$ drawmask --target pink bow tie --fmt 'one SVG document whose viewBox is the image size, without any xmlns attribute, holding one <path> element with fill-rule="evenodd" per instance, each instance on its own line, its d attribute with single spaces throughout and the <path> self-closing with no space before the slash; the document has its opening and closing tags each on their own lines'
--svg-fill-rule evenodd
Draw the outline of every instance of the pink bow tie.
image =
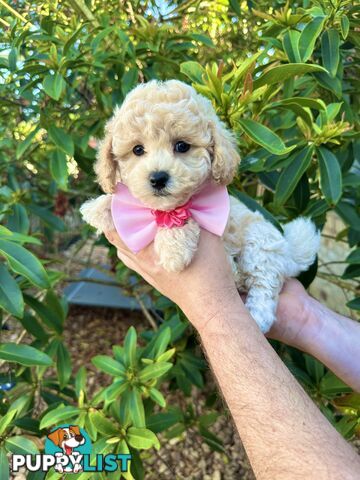
<svg viewBox="0 0 360 480">
<path fill-rule="evenodd" d="M 230 202 L 226 187 L 209 182 L 185 204 L 170 211 L 155 210 L 145 206 L 131 194 L 129 190 L 124 184 L 118 183 L 115 192 L 112 196 L 111 211 L 114 224 L 119 235 L 129 249 L 136 253 L 144 248 L 153 241 L 159 227 L 165 227 L 170 228 L 182 226 L 188 218 L 192 218 L 203 228 L 219 236 L 223 235 L 227 222 L 230 209 Z"/>
</svg>

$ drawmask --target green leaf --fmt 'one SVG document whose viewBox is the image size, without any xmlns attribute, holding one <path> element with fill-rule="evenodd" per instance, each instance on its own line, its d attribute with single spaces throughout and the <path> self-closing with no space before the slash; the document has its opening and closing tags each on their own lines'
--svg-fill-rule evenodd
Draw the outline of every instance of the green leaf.
<svg viewBox="0 0 360 480">
<path fill-rule="evenodd" d="M 130 415 L 134 426 L 140 428 L 145 427 L 145 415 L 143 403 L 141 394 L 139 390 L 135 387 L 129 392 L 129 403 L 128 403 L 130 411 Z"/>
<path fill-rule="evenodd" d="M 140 371 L 139 376 L 139 380 L 142 382 L 146 382 L 149 380 L 155 379 L 160 377 L 170 370 L 173 366 L 172 363 L 166 362 L 159 362 L 151 365 L 147 365 L 145 368 Z"/>
<path fill-rule="evenodd" d="M 252 68 L 256 61 L 260 56 L 263 52 L 259 51 L 253 55 L 242 60 L 237 66 L 231 86 L 232 90 L 238 88 L 241 80 L 246 74 Z"/>
<path fill-rule="evenodd" d="M 284 35 L 283 40 L 283 47 L 286 54 L 288 58 L 290 63 L 300 63 L 301 59 L 299 51 L 299 44 L 300 32 L 294 30 L 290 30 Z"/>
<path fill-rule="evenodd" d="M 4 447 L 0 447 L 0 476 L 1 480 L 9 480 L 10 467 L 8 462 L 7 453 Z"/>
<path fill-rule="evenodd" d="M 293 192 L 304 173 L 305 173 L 311 162 L 313 149 L 311 147 L 307 147 L 293 154 L 291 158 L 291 161 L 281 174 L 277 183 L 274 199 L 274 203 L 278 205 L 283 205 Z"/>
<path fill-rule="evenodd" d="M 264 73 L 257 79 L 253 82 L 253 86 L 254 90 L 255 90 L 264 85 L 270 85 L 280 83 L 282 84 L 286 79 L 292 78 L 298 75 L 302 76 L 308 73 L 317 72 L 326 72 L 324 68 L 318 65 L 307 64 L 301 63 L 288 63 L 290 64 L 276 66 L 271 68 Z"/>
<path fill-rule="evenodd" d="M 0 437 L 5 432 L 7 428 L 11 423 L 11 422 L 17 413 L 17 411 L 18 410 L 14 409 L 9 411 L 0 419 Z"/>
<path fill-rule="evenodd" d="M 321 115 L 324 116 L 325 123 L 329 123 L 333 121 L 340 111 L 341 107 L 343 104 L 343 102 L 338 102 L 334 103 L 331 103 L 326 106 L 326 112 L 321 112 Z"/>
<path fill-rule="evenodd" d="M 190 38 L 199 42 L 211 48 L 214 48 L 215 46 L 212 40 L 209 36 L 203 34 L 195 33 L 191 33 L 189 36 Z"/>
<path fill-rule="evenodd" d="M 242 15 L 242 14 L 239 1 L 237 0 L 229 0 L 229 3 L 232 9 L 236 14 L 240 19 Z"/>
<path fill-rule="evenodd" d="M 23 247 L 15 243 L 5 240 L 0 240 L 0 253 L 6 258 L 11 269 L 15 272 L 25 277 L 33 284 L 41 288 L 48 288 L 50 285 L 48 277 L 40 261 L 30 252 Z"/>
<path fill-rule="evenodd" d="M 17 283 L 7 270 L 6 265 L 0 264 L 0 308 L 2 308 L 9 313 L 15 316 L 19 317 L 23 316 L 24 307 L 24 303 L 22 293 Z"/>
<path fill-rule="evenodd" d="M 137 336 L 136 331 L 134 327 L 130 327 L 125 337 L 124 342 L 124 359 L 126 366 L 135 366 L 136 360 L 136 356 Z"/>
<path fill-rule="evenodd" d="M 129 70 L 125 72 L 122 78 L 121 86 L 122 90 L 124 96 L 135 86 L 138 80 L 138 68 L 134 67 L 129 69 Z"/>
<path fill-rule="evenodd" d="M 311 356 L 303 353 L 305 360 L 306 369 L 311 378 L 315 381 L 315 382 L 317 386 L 322 378 L 323 378 L 325 371 L 324 365 L 320 362 Z"/>
<path fill-rule="evenodd" d="M 321 41 L 322 61 L 323 65 L 329 73 L 331 77 L 335 77 L 337 72 L 338 67 L 340 58 L 339 52 L 340 40 L 339 35 L 337 30 L 332 29 L 326 31 L 322 34 Z"/>
<path fill-rule="evenodd" d="M 34 392 L 30 390 L 27 394 L 25 393 L 23 394 L 11 403 L 11 406 L 9 406 L 9 411 L 11 411 L 15 410 L 16 412 L 16 419 L 17 417 L 16 423 L 20 418 L 24 418 L 23 416 L 27 414 L 32 405 Z M 36 422 L 38 421 L 33 419 L 31 419 Z"/>
<path fill-rule="evenodd" d="M 165 352 L 168 345 L 171 339 L 171 330 L 168 326 L 159 333 L 154 345 L 154 357 L 157 358 Z"/>
<path fill-rule="evenodd" d="M 202 77 L 205 72 L 204 68 L 197 62 L 193 61 L 188 61 L 180 64 L 180 72 L 187 76 L 192 82 L 201 84 L 203 83 L 202 78 Z"/>
<path fill-rule="evenodd" d="M 49 289 L 46 293 L 46 295 L 44 299 L 44 303 L 48 309 L 50 309 L 53 314 L 58 318 L 59 322 L 63 325 L 67 314 L 67 302 L 65 297 L 59 297 L 53 289 Z"/>
<path fill-rule="evenodd" d="M 286 147 L 281 138 L 272 131 L 267 127 L 253 120 L 249 119 L 239 119 L 238 121 L 240 125 L 248 136 L 256 143 L 262 146 L 267 150 L 272 153 L 279 155 L 287 154 L 293 150 L 297 146 Z"/>
<path fill-rule="evenodd" d="M 31 145 L 32 141 L 40 129 L 40 126 L 38 126 L 33 129 L 23 141 L 17 144 L 16 151 L 16 160 L 20 159 L 29 146 Z"/>
<path fill-rule="evenodd" d="M 162 354 L 157 357 L 157 362 L 166 362 L 172 358 L 176 351 L 176 348 L 173 348 L 166 351 Z"/>
<path fill-rule="evenodd" d="M 341 278 L 346 279 L 354 279 L 360 277 L 360 264 L 351 264 L 347 266 Z"/>
<path fill-rule="evenodd" d="M 0 358 L 10 362 L 18 363 L 25 366 L 51 366 L 53 362 L 51 358 L 48 355 L 33 347 L 28 345 L 11 343 L 2 343 L 0 346 Z"/>
<path fill-rule="evenodd" d="M 342 194 L 342 178 L 341 169 L 338 160 L 335 155 L 324 147 L 320 147 L 317 149 L 320 169 L 320 185 L 323 193 L 328 204 L 332 206 L 336 205 L 340 199 Z"/>
<path fill-rule="evenodd" d="M 161 432 L 184 420 L 183 414 L 179 408 L 173 408 L 167 412 L 158 413 L 149 416 L 146 423 L 148 428 L 157 433 Z"/>
<path fill-rule="evenodd" d="M 32 204 L 28 207 L 30 211 L 37 215 L 46 226 L 53 230 L 56 230 L 62 232 L 66 230 L 65 224 L 60 218 L 56 216 L 46 208 L 41 207 Z"/>
<path fill-rule="evenodd" d="M 92 362 L 97 368 L 110 375 L 115 376 L 126 377 L 126 370 L 122 364 L 110 357 L 105 355 L 99 355 L 92 358 Z"/>
<path fill-rule="evenodd" d="M 12 47 L 8 55 L 8 60 L 9 70 L 13 72 L 16 71 L 17 67 L 17 49 L 14 47 Z"/>
<path fill-rule="evenodd" d="M 324 88 L 329 90 L 335 94 L 338 99 L 342 99 L 342 84 L 340 80 L 341 79 L 331 77 L 327 72 L 316 72 L 315 71 L 314 76 L 319 84 Z"/>
<path fill-rule="evenodd" d="M 355 430 L 359 423 L 357 418 L 355 418 L 352 416 L 343 416 L 339 421 L 335 423 L 335 427 L 341 435 L 347 439 L 350 439 L 354 434 Z"/>
<path fill-rule="evenodd" d="M 204 427 L 207 428 L 213 424 L 214 424 L 216 420 L 220 417 L 221 414 L 216 411 L 200 415 L 199 420 L 199 424 Z"/>
<path fill-rule="evenodd" d="M 52 98 L 57 101 L 59 99 L 66 84 L 64 79 L 60 73 L 56 72 L 55 74 L 49 74 L 45 76 L 43 83 L 43 87 L 45 92 Z"/>
<path fill-rule="evenodd" d="M 179 424 L 175 426 L 166 432 L 165 431 L 165 435 L 166 439 L 170 440 L 174 438 L 180 438 L 183 433 L 185 432 L 186 428 L 184 424 L 180 423 Z"/>
<path fill-rule="evenodd" d="M 29 305 L 32 309 L 50 329 L 60 334 L 62 333 L 63 329 L 63 319 L 57 315 L 56 310 L 50 308 L 46 305 L 35 298 L 30 296 L 31 295 L 24 294 L 24 299 L 27 305 Z"/>
<path fill-rule="evenodd" d="M 57 352 L 57 358 L 56 363 L 57 371 L 60 387 L 62 389 L 67 385 L 70 379 L 72 370 L 72 364 L 70 355 L 68 350 L 63 343 L 59 341 Z"/>
<path fill-rule="evenodd" d="M 349 34 L 350 24 L 348 17 L 346 15 L 342 15 L 340 19 L 340 26 L 343 39 L 345 40 Z"/>
<path fill-rule="evenodd" d="M 325 374 L 322 378 L 320 384 L 320 390 L 323 395 L 330 397 L 345 393 L 351 392 L 353 390 L 341 380 L 337 377 L 330 371 Z"/>
<path fill-rule="evenodd" d="M 160 444 L 155 434 L 150 430 L 143 428 L 130 427 L 127 431 L 126 442 L 132 447 L 136 449 L 149 449 L 154 447 L 158 450 L 160 448 Z"/>
<path fill-rule="evenodd" d="M 75 389 L 77 397 L 79 397 L 81 391 L 85 391 L 86 390 L 87 372 L 85 367 L 81 366 L 77 372 L 75 378 Z"/>
<path fill-rule="evenodd" d="M 357 264 L 355 263 L 360 263 L 360 247 L 358 247 L 350 253 L 346 259 L 346 263 L 351 263 Z"/>
<path fill-rule="evenodd" d="M 166 401 L 164 397 L 160 391 L 155 388 L 151 388 L 149 391 L 150 396 L 153 401 L 157 403 L 160 407 L 165 408 L 166 406 Z"/>
<path fill-rule="evenodd" d="M 98 432 L 103 435 L 110 436 L 115 436 L 120 434 L 119 429 L 113 421 L 107 418 L 101 413 L 97 411 L 93 411 L 89 413 L 90 420 L 93 424 Z"/>
<path fill-rule="evenodd" d="M 320 99 L 309 98 L 305 97 L 292 97 L 284 99 L 274 102 L 265 107 L 268 108 L 274 108 L 281 105 L 285 106 L 291 104 L 296 104 L 302 107 L 305 107 L 317 110 L 324 111 L 326 107 L 325 103 Z"/>
<path fill-rule="evenodd" d="M 11 231 L 26 235 L 29 231 L 30 224 L 28 216 L 26 209 L 23 205 L 17 203 L 12 206 L 12 214 L 9 215 L 7 219 L 7 225 Z M 41 242 L 37 239 L 33 238 L 31 243 L 41 244 Z M 24 239 L 24 242 L 20 241 L 20 243 L 30 243 L 29 241 Z M 13 241 L 17 241 L 16 236 L 11 239 Z M 29 239 L 30 237 L 26 237 Z"/>
<path fill-rule="evenodd" d="M 322 200 L 310 200 L 308 207 L 306 209 L 303 213 L 303 215 L 311 218 L 315 218 L 320 216 L 322 215 L 329 210 L 329 206 L 325 200 L 321 199 Z"/>
<path fill-rule="evenodd" d="M 359 215 L 356 209 L 353 205 L 346 201 L 342 200 L 336 205 L 335 210 L 336 212 L 344 221 L 347 224 L 356 231 L 360 231 Z"/>
<path fill-rule="evenodd" d="M 306 173 L 304 173 L 296 187 L 293 193 L 293 196 L 294 202 L 299 213 L 302 213 L 308 205 L 310 197 L 310 191 L 308 178 Z"/>
<path fill-rule="evenodd" d="M 116 381 L 111 385 L 105 388 L 104 391 L 104 397 L 106 401 L 111 402 L 117 399 L 128 389 L 130 384 L 126 381 L 126 380 L 123 379 Z"/>
<path fill-rule="evenodd" d="M 316 40 L 320 34 L 322 30 L 323 24 L 326 18 L 321 16 L 322 17 L 316 17 L 306 25 L 304 29 L 301 33 L 299 41 L 299 51 L 302 61 L 305 62 L 310 58 L 313 52 L 315 46 Z"/>
<path fill-rule="evenodd" d="M 42 341 L 44 341 L 48 339 L 48 335 L 47 334 L 44 330 L 42 326 L 35 317 L 28 312 L 25 312 L 22 318 L 19 319 L 19 320 L 24 328 L 25 329 L 32 335 L 36 338 Z"/>
<path fill-rule="evenodd" d="M 0 226 L 0 238 L 11 241 L 12 242 L 23 244 L 25 243 L 29 243 L 37 245 L 42 245 L 41 241 L 38 239 L 34 237 L 27 235 L 22 234 L 8 230 L 7 228 L 1 225 Z"/>
<path fill-rule="evenodd" d="M 350 301 L 346 304 L 348 308 L 355 310 L 360 310 L 360 297 L 357 297 Z"/>
<path fill-rule="evenodd" d="M 46 413 L 41 420 L 40 425 L 40 429 L 44 429 L 49 427 L 53 425 L 57 425 L 77 416 L 82 412 L 79 408 L 71 406 L 65 406 L 62 404 L 56 408 Z"/>
<path fill-rule="evenodd" d="M 242 203 L 246 205 L 251 211 L 257 211 L 261 213 L 263 217 L 275 226 L 279 231 L 283 233 L 283 229 L 282 229 L 281 225 L 274 216 L 263 207 L 259 203 L 249 196 L 243 192 L 241 192 L 231 187 L 229 189 L 230 194 L 236 198 Z"/>
<path fill-rule="evenodd" d="M 199 427 L 199 432 L 203 438 L 205 442 L 209 445 L 212 450 L 217 451 L 221 453 L 227 453 L 222 444 L 222 441 L 215 435 L 203 426 L 201 424 Z"/>
<path fill-rule="evenodd" d="M 67 53 L 81 35 L 82 31 L 84 28 L 84 24 L 81 23 L 80 25 L 75 32 L 71 34 L 64 45 L 63 52 L 63 56 L 67 56 Z"/>
<path fill-rule="evenodd" d="M 74 156 L 74 145 L 73 141 L 71 137 L 64 129 L 57 127 L 52 123 L 48 128 L 48 133 L 51 139 L 57 147 L 61 150 L 66 154 L 70 156 Z"/>
<path fill-rule="evenodd" d="M 57 150 L 53 151 L 50 158 L 50 171 L 53 178 L 57 183 L 62 190 L 67 190 L 68 174 L 67 161 L 65 153 L 63 151 L 57 149 Z"/>
<path fill-rule="evenodd" d="M 38 449 L 34 442 L 27 438 L 22 436 L 13 436 L 5 440 L 5 447 L 14 454 L 26 455 L 30 454 L 34 455 L 39 453 Z"/>
</svg>

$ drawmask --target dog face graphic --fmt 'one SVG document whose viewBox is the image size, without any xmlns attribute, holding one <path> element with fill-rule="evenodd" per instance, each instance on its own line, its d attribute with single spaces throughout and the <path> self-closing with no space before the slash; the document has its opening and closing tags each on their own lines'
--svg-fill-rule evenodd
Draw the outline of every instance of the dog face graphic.
<svg viewBox="0 0 360 480">
<path fill-rule="evenodd" d="M 78 426 L 70 426 L 63 428 L 59 428 L 52 432 L 47 436 L 55 445 L 61 448 L 64 454 L 69 455 L 73 454 L 73 449 L 85 443 L 85 439 L 83 435 L 82 435 Z"/>
</svg>

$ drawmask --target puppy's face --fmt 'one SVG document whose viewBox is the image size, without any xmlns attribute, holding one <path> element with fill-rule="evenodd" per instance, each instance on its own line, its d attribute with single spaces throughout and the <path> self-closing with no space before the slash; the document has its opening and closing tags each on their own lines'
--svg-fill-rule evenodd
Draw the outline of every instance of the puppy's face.
<svg viewBox="0 0 360 480">
<path fill-rule="evenodd" d="M 85 439 L 81 433 L 78 426 L 71 426 L 63 428 L 58 428 L 48 435 L 48 437 L 53 443 L 61 448 L 68 453 L 71 453 L 72 448 L 74 448 L 85 443 Z"/>
<path fill-rule="evenodd" d="M 170 210 L 185 203 L 201 186 L 204 182 L 212 177 L 218 182 L 227 183 L 232 179 L 235 166 L 239 159 L 231 136 L 217 118 L 209 101 L 199 95 L 189 86 L 177 81 L 169 81 L 164 83 L 152 82 L 140 86 L 128 95 L 121 108 L 117 110 L 107 126 L 107 135 L 100 149 L 96 170 L 99 181 L 105 191 L 112 191 L 117 181 L 124 183 L 135 197 L 148 207 L 163 210 Z"/>
<path fill-rule="evenodd" d="M 188 99 L 174 103 L 159 98 L 156 104 L 148 101 L 134 100 L 126 107 L 116 123 L 115 131 L 113 137 L 113 153 L 117 161 L 122 182 L 129 188 L 132 194 L 148 207 L 164 210 L 171 209 L 186 202 L 204 181 L 210 176 L 211 168 L 211 159 L 210 155 L 211 137 L 206 120 L 196 112 L 196 103 Z"/>
</svg>

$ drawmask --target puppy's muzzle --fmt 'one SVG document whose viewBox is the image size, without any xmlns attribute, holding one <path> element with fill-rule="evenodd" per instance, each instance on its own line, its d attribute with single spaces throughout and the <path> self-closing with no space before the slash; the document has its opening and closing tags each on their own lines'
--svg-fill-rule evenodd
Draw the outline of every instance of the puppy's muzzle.
<svg viewBox="0 0 360 480">
<path fill-rule="evenodd" d="M 167 185 L 170 178 L 170 175 L 165 171 L 155 171 L 150 174 L 149 180 L 151 185 L 156 192 L 160 192 L 165 189 Z"/>
</svg>

